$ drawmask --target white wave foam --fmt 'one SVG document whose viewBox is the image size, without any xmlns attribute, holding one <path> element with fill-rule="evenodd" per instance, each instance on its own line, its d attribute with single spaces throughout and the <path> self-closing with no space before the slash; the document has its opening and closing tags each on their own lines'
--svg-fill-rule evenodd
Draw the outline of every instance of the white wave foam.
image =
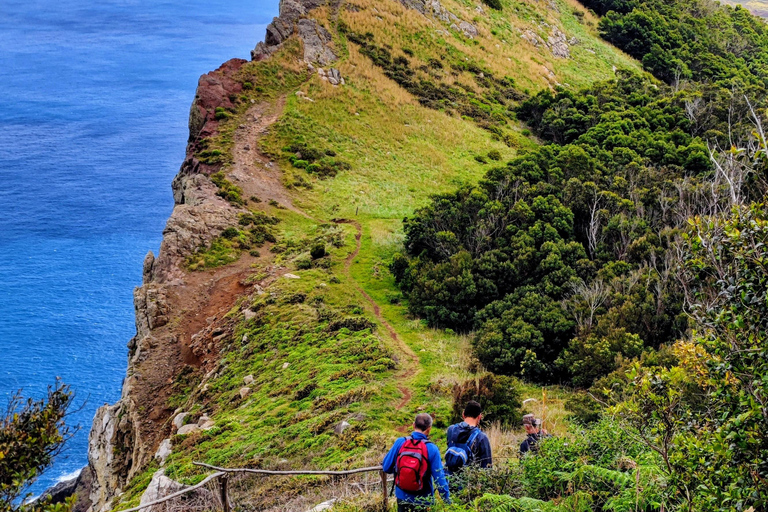
<svg viewBox="0 0 768 512">
<path fill-rule="evenodd" d="M 83 469 L 78 469 L 68 473 L 64 474 L 60 476 L 56 479 L 56 483 L 59 483 L 77 478 L 82 470 Z"/>
</svg>

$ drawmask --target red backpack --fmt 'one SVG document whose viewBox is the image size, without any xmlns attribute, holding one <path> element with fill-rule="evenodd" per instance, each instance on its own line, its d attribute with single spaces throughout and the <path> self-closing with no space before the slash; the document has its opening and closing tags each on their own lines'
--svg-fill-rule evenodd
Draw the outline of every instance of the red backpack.
<svg viewBox="0 0 768 512">
<path fill-rule="evenodd" d="M 398 452 L 395 473 L 395 483 L 401 490 L 412 493 L 417 493 L 423 490 L 425 485 L 424 481 L 429 465 L 429 460 L 427 442 L 420 440 L 414 440 L 410 436 L 405 438 L 405 442 Z"/>
</svg>

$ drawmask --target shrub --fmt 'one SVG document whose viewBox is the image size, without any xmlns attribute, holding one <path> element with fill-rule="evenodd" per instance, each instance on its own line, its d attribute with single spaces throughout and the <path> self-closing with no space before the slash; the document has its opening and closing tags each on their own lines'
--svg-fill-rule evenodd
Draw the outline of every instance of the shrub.
<svg viewBox="0 0 768 512">
<path fill-rule="evenodd" d="M 290 160 L 292 161 L 292 165 L 297 168 L 302 168 L 302 169 L 306 168 L 310 165 L 308 161 L 306 160 L 294 158 L 294 159 Z"/>
<path fill-rule="evenodd" d="M 223 231 L 221 235 L 222 237 L 230 240 L 235 238 L 239 236 L 241 234 L 240 233 L 236 228 L 232 227 L 228 227 Z"/>
<path fill-rule="evenodd" d="M 327 253 L 324 243 L 317 243 L 311 248 L 310 253 L 312 259 L 314 260 L 325 257 Z"/>
<path fill-rule="evenodd" d="M 224 120 L 229 118 L 232 117 L 232 113 L 230 112 L 226 109 L 222 107 L 217 107 L 215 110 L 215 119 L 218 120 Z"/>
<path fill-rule="evenodd" d="M 497 161 L 501 160 L 501 152 L 495 149 L 488 152 L 487 157 L 492 160 Z"/>
<path fill-rule="evenodd" d="M 18 393 L 12 397 L 4 414 L 0 419 L 0 490 L 0 509 L 5 511 L 28 510 L 19 505 L 19 501 L 28 498 L 25 491 L 44 471 L 52 465 L 54 460 L 61 452 L 65 443 L 74 432 L 63 422 L 74 397 L 68 387 L 57 381 L 55 385 L 48 387 L 46 398 L 36 401 L 29 399 L 25 401 Z M 32 508 L 37 511 L 54 510 L 66 510 L 66 508 L 49 508 L 45 503 Z"/>
<path fill-rule="evenodd" d="M 487 162 L 487 160 L 485 156 L 481 155 L 476 155 L 474 158 L 476 161 L 482 164 L 486 164 Z"/>
<path fill-rule="evenodd" d="M 483 0 L 484 3 L 493 9 L 498 10 L 502 10 L 502 5 L 501 0 Z"/>
<path fill-rule="evenodd" d="M 295 259 L 294 263 L 297 269 L 302 270 L 306 270 L 312 268 L 312 262 L 310 256 L 306 254 L 302 254 Z"/>
<path fill-rule="evenodd" d="M 463 409 L 466 403 L 471 400 L 478 401 L 482 406 L 485 420 L 489 422 L 498 422 L 504 426 L 519 426 L 522 417 L 519 382 L 514 378 L 488 373 L 478 378 L 466 381 L 462 384 L 455 384 L 453 391 L 453 421 L 461 421 Z"/>
</svg>

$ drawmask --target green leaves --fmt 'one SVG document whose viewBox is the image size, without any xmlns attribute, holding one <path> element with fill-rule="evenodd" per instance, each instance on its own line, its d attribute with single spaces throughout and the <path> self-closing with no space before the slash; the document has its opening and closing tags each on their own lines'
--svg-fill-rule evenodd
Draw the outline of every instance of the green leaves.
<svg viewBox="0 0 768 512">
<path fill-rule="evenodd" d="M 0 506 L 4 510 L 17 510 L 17 501 L 27 497 L 24 493 L 27 487 L 37 479 L 44 470 L 51 466 L 54 459 L 61 451 L 65 442 L 72 433 L 72 429 L 65 425 L 64 420 L 73 398 L 70 388 L 58 381 L 54 385 L 48 387 L 47 398 L 36 401 L 30 398 L 24 402 L 19 393 L 13 397 L 5 414 L 0 420 Z M 60 508 L 46 508 L 43 503 L 38 510 L 64 510 Z"/>
</svg>

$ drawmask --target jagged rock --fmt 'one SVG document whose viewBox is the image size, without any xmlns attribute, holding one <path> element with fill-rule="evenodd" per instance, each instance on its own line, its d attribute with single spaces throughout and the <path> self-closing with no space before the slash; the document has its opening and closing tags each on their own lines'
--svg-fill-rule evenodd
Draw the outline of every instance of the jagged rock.
<svg viewBox="0 0 768 512">
<path fill-rule="evenodd" d="M 267 27 L 267 31 L 264 43 L 269 46 L 278 46 L 292 35 L 294 33 L 292 20 L 290 20 L 286 23 L 280 18 L 274 18 L 272 23 Z"/>
<path fill-rule="evenodd" d="M 200 430 L 200 428 L 197 424 L 191 423 L 192 424 L 187 424 L 178 429 L 177 434 L 178 435 L 186 435 L 194 433 Z"/>
<path fill-rule="evenodd" d="M 248 322 L 256 318 L 257 314 L 257 313 L 249 309 L 247 309 L 243 311 L 245 321 Z"/>
<path fill-rule="evenodd" d="M 187 412 L 181 412 L 175 416 L 172 421 L 173 426 L 178 430 L 184 425 L 184 422 L 185 418 L 190 414 Z"/>
<path fill-rule="evenodd" d="M 477 28 L 473 25 L 465 21 L 461 21 L 459 24 L 459 28 L 464 35 L 470 38 L 478 37 L 478 32 Z"/>
<path fill-rule="evenodd" d="M 283 275 L 284 278 L 291 279 L 300 279 L 300 277 L 294 274 L 290 273 L 287 273 Z"/>
<path fill-rule="evenodd" d="M 140 501 L 139 505 L 145 505 L 152 502 L 174 493 L 183 490 L 186 486 L 169 478 L 164 475 L 164 470 L 160 469 L 154 473 L 149 485 L 143 494 Z M 163 503 L 155 506 L 142 509 L 142 512 L 160 512 L 166 509 Z"/>
<path fill-rule="evenodd" d="M 152 269 L 155 261 L 155 257 L 152 251 L 149 251 L 145 257 L 143 264 L 143 284 L 149 283 L 152 279 Z"/>
<path fill-rule="evenodd" d="M 314 20 L 308 19 L 301 19 L 298 23 L 298 32 L 304 44 L 304 61 L 308 63 L 318 63 L 322 65 L 326 65 L 337 60 L 337 56 L 333 52 L 328 45 L 332 40 L 331 34 Z"/>
<path fill-rule="evenodd" d="M 50 499 L 52 504 L 62 503 L 69 497 L 75 493 L 80 477 L 80 472 L 78 475 L 70 479 L 62 481 L 44 491 L 39 498 L 33 501 L 32 503 L 37 503 L 38 501 Z"/>
<path fill-rule="evenodd" d="M 555 27 L 548 39 L 548 45 L 554 56 L 562 58 L 570 58 L 570 53 L 566 35 Z"/>
<path fill-rule="evenodd" d="M 164 439 L 160 444 L 154 456 L 154 458 L 160 463 L 161 467 L 165 462 L 168 457 L 172 452 L 172 444 L 170 439 Z"/>
<path fill-rule="evenodd" d="M 540 36 L 531 30 L 529 29 L 524 31 L 521 37 L 530 43 L 537 48 L 545 45 L 546 44 Z"/>
<path fill-rule="evenodd" d="M 571 37 L 571 38 L 568 42 L 569 45 L 571 46 L 575 46 L 579 44 L 580 44 L 581 41 L 577 38 L 575 37 Z"/>
<path fill-rule="evenodd" d="M 254 379 L 253 375 L 246 375 L 243 380 L 245 385 L 248 386 L 249 386 L 254 383 Z"/>
<path fill-rule="evenodd" d="M 334 433 L 337 435 L 341 435 L 344 431 L 350 427 L 351 427 L 351 424 L 346 421 L 341 421 L 334 429 Z"/>
<path fill-rule="evenodd" d="M 331 68 L 328 73 L 328 81 L 333 85 L 340 85 L 342 81 L 342 79 L 339 70 L 335 68 Z"/>
<path fill-rule="evenodd" d="M 289 362 L 285 362 L 282 366 L 283 371 L 284 370 L 287 369 L 290 365 L 290 363 Z"/>
<path fill-rule="evenodd" d="M 251 392 L 251 388 L 249 387 L 243 387 L 239 389 L 239 394 L 241 398 L 241 399 L 245 399 Z"/>
</svg>

